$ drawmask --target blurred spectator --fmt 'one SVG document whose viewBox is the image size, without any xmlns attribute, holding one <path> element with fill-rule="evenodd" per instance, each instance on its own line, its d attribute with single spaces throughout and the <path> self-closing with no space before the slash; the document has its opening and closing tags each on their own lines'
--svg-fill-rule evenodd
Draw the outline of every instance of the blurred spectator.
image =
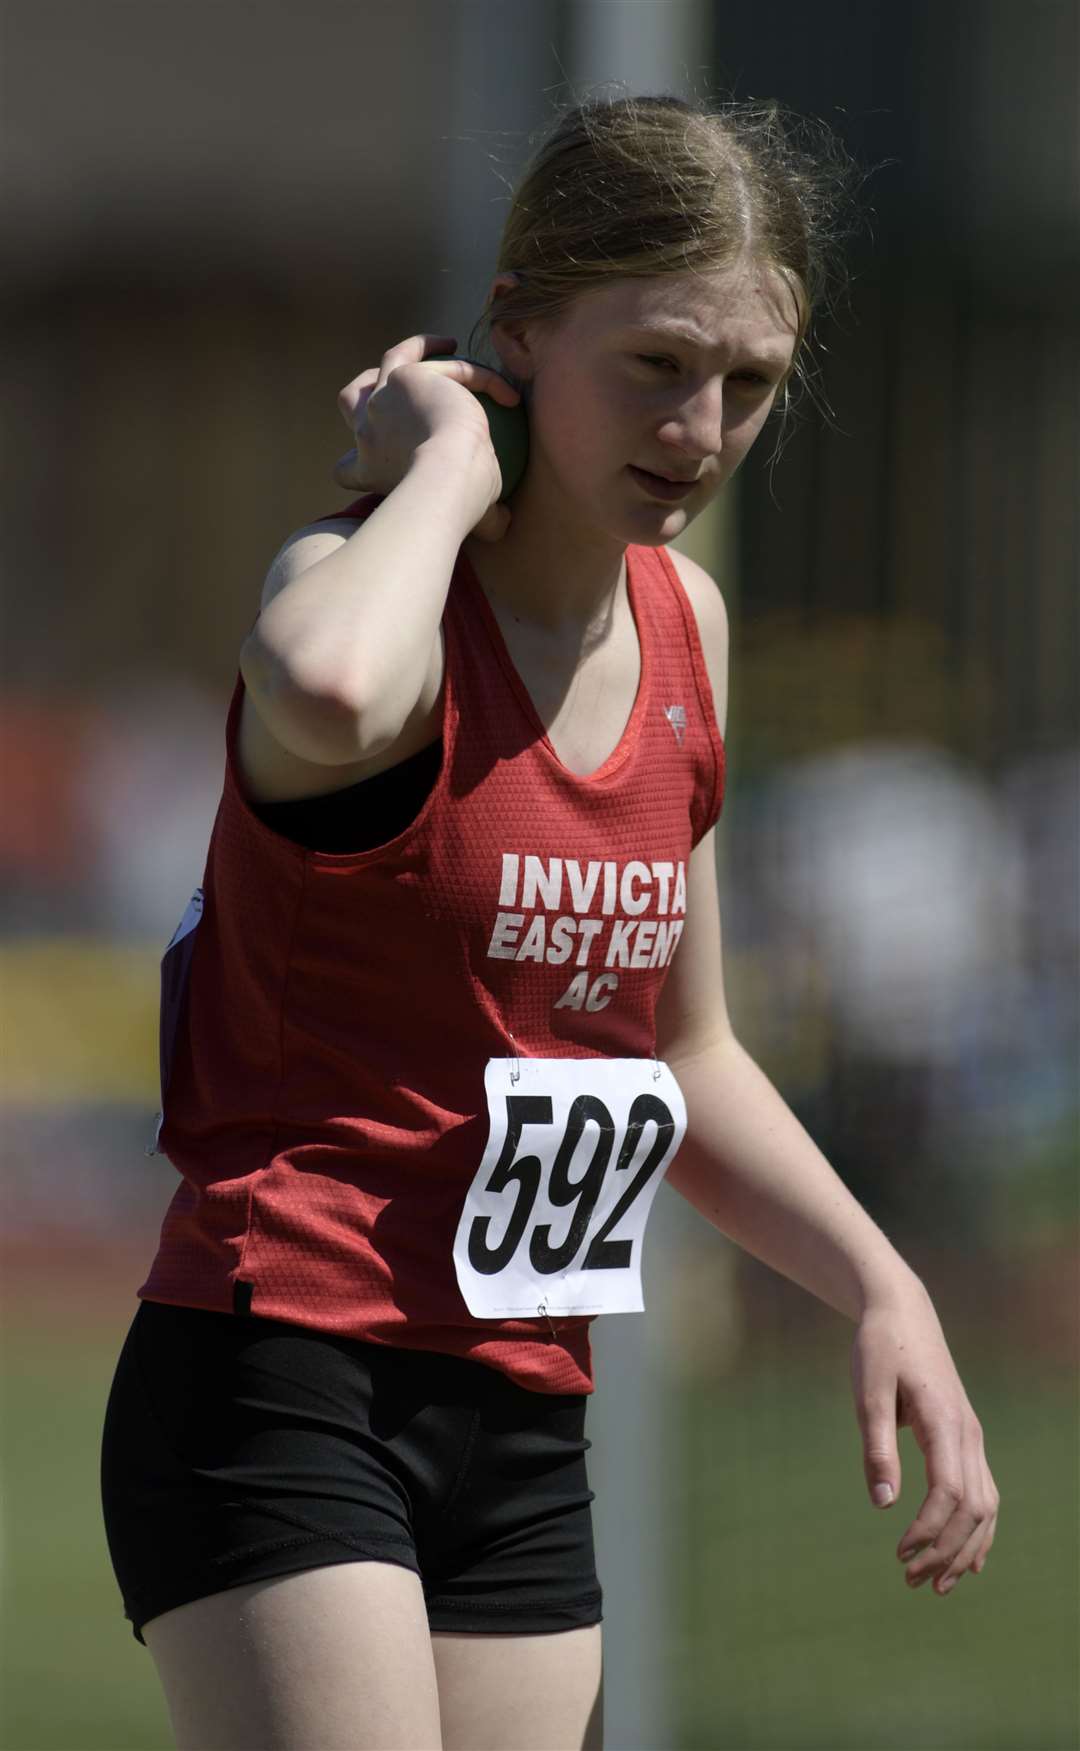
<svg viewBox="0 0 1080 1751">
<path fill-rule="evenodd" d="M 225 705 L 180 675 L 160 674 L 129 683 L 82 750 L 75 789 L 82 812 L 87 882 L 94 896 L 96 925 L 111 935 L 166 943 L 192 891 L 201 878 L 223 775 Z"/>
<path fill-rule="evenodd" d="M 103 715 L 94 702 L 68 698 L 10 695 L 0 703 L 0 779 L 5 803 L 0 815 L 0 895 L 6 931 L 79 927 L 86 909 L 81 898 L 84 869 L 83 819 L 78 793 L 78 774 L 85 750 L 100 724 Z"/>
<path fill-rule="evenodd" d="M 863 743 L 841 748 L 781 770 L 769 788 L 762 826 L 770 844 L 765 871 L 781 930 L 790 919 L 800 933 L 808 931 L 823 957 L 837 1026 L 869 1054 L 897 1063 L 949 1063 L 1019 1032 L 1024 868 L 1020 839 L 979 774 L 934 747 Z"/>
<path fill-rule="evenodd" d="M 165 674 L 121 681 L 113 698 L 13 697 L 0 705 L 0 774 L 6 803 L 0 818 L 0 895 L 7 935 L 101 932 L 113 937 L 165 942 L 201 872 L 221 785 L 224 754 L 224 704 L 181 676 Z"/>
<path fill-rule="evenodd" d="M 1024 758 L 996 789 L 981 773 L 933 745 L 860 741 L 788 762 L 740 798 L 739 847 L 727 877 L 736 1013 L 749 996 L 750 1041 L 792 1086 L 798 1111 L 843 1176 L 886 1226 L 926 1224 L 930 1240 L 960 1221 L 971 1238 L 1009 1232 L 1015 1241 L 1033 1224 L 1059 1230 L 1066 1222 L 1077 1107 L 1078 790 L 1075 754 Z M 1029 1191 L 1031 1222 L 1017 1219 L 1020 1180 Z"/>
</svg>

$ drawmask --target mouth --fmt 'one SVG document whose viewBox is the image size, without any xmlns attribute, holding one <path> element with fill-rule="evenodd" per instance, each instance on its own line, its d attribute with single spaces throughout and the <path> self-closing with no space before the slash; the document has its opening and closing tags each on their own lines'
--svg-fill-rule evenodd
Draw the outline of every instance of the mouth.
<svg viewBox="0 0 1080 1751">
<path fill-rule="evenodd" d="M 627 470 L 643 489 L 653 496 L 666 502 L 677 502 L 687 497 L 698 484 L 697 480 L 689 481 L 675 480 L 629 464 Z"/>
</svg>

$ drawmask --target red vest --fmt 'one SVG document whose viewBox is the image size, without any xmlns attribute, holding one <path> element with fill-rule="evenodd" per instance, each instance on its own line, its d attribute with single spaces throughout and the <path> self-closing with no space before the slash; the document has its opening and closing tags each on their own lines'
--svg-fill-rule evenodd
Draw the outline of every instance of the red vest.
<svg viewBox="0 0 1080 1751">
<path fill-rule="evenodd" d="M 443 770 L 414 823 L 383 848 L 345 856 L 304 849 L 261 823 L 243 798 L 234 751 L 244 682 L 238 678 L 227 720 L 225 781 L 204 871 L 202 918 L 163 961 L 161 1146 L 181 1175 L 142 1297 L 214 1310 L 240 1309 L 366 1341 L 455 1354 L 495 1367 L 529 1389 L 552 1393 L 593 1391 L 588 1318 L 479 1320 L 470 1316 L 453 1273 L 452 1240 L 487 1138 L 484 1069 L 489 1057 L 650 1057 L 655 1046 L 654 1005 L 684 923 L 686 860 L 721 810 L 724 756 L 692 610 L 664 549 L 628 548 L 627 583 L 641 651 L 640 688 L 625 733 L 604 765 L 586 779 L 571 774 L 555 756 L 468 562 L 459 557 L 444 615 L 446 666 Z"/>
</svg>

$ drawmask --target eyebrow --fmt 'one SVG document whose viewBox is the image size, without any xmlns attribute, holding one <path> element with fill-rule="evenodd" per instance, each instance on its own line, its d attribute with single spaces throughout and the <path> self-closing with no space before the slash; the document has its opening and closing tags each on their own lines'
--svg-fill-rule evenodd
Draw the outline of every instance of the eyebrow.
<svg viewBox="0 0 1080 1751">
<path fill-rule="evenodd" d="M 682 342 L 709 352 L 714 347 L 711 339 L 694 325 L 679 323 L 647 322 L 627 325 L 626 332 L 670 342 Z M 790 358 L 777 353 L 765 352 L 755 352 L 747 358 L 746 362 L 749 367 L 770 371 L 776 370 L 782 373 L 789 369 Z"/>
</svg>

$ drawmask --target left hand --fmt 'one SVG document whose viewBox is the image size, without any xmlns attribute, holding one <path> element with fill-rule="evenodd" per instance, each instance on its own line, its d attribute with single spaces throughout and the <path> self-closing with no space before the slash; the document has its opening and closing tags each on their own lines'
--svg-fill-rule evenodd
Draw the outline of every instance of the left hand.
<svg viewBox="0 0 1080 1751">
<path fill-rule="evenodd" d="M 982 1428 L 967 1398 L 930 1299 L 920 1285 L 910 1293 L 869 1305 L 858 1325 L 852 1353 L 852 1374 L 856 1413 L 863 1439 L 865 1479 L 872 1498 L 876 1485 L 888 1484 L 896 1502 L 902 1481 L 896 1430 L 909 1425 L 926 1460 L 928 1491 L 918 1512 L 899 1542 L 897 1553 L 912 1588 L 932 1579 L 935 1592 L 944 1597 L 965 1572 L 981 1573 L 994 1539 L 1000 1498 L 985 1457 Z"/>
</svg>

